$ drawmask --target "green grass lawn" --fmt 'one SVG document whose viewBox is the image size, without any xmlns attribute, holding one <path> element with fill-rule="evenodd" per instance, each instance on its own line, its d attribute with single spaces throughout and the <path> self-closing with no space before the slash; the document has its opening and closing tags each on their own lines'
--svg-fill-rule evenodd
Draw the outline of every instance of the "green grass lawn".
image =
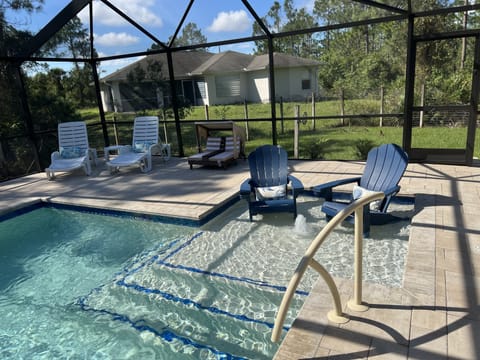
<svg viewBox="0 0 480 360">
<path fill-rule="evenodd" d="M 371 147 L 385 143 L 402 144 L 403 128 L 396 123 L 397 119 L 384 121 L 388 126 L 378 127 L 378 118 L 368 118 L 360 116 L 341 124 L 341 120 L 324 118 L 316 120 L 314 125 L 311 119 L 300 125 L 299 144 L 299 158 L 309 159 L 350 160 L 362 159 Z M 270 104 L 248 104 L 248 117 L 251 121 L 247 125 L 245 121 L 245 105 L 209 106 L 208 111 L 210 120 L 233 120 L 247 131 L 246 154 L 259 146 L 272 142 L 272 124 L 269 120 L 271 111 Z M 466 128 L 432 127 L 414 128 L 412 132 L 412 148 L 441 148 L 464 149 L 466 140 Z M 299 106 L 300 114 L 312 115 L 312 107 L 310 103 L 283 103 L 284 121 L 278 120 L 276 126 L 278 144 L 287 149 L 290 157 L 294 157 L 294 121 L 295 107 Z M 182 126 L 182 136 L 186 156 L 197 152 L 195 134 L 193 121 L 206 121 L 205 106 L 192 107 L 184 120 L 188 120 Z M 131 123 L 118 125 L 115 130 L 112 125 L 107 125 L 111 144 L 127 144 L 131 142 L 132 129 L 134 114 L 120 114 L 106 113 L 107 120 L 115 120 Z M 378 102 L 367 100 L 345 102 L 345 113 L 370 114 L 378 113 Z M 340 105 L 338 101 L 324 101 L 315 104 L 315 115 L 320 117 L 337 116 L 340 112 Z M 172 119 L 168 119 L 165 128 L 159 128 L 162 140 L 166 136 L 176 154 L 178 148 L 175 125 Z M 85 109 L 80 112 L 87 123 L 99 124 L 98 109 Z M 103 138 L 100 125 L 90 129 L 96 133 L 91 141 L 93 146 L 103 147 Z M 477 131 L 474 153 L 476 157 L 480 157 L 480 135 Z M 276 109 L 277 119 L 283 113 L 277 103 Z M 158 115 L 161 120 L 163 113 L 152 111 L 147 115 Z"/>
</svg>

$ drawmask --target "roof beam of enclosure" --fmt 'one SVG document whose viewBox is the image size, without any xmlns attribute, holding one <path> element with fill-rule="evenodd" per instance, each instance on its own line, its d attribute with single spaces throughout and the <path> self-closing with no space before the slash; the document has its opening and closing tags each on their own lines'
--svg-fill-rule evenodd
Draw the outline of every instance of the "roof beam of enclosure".
<svg viewBox="0 0 480 360">
<path fill-rule="evenodd" d="M 107 0 L 101 0 L 103 3 L 109 7 L 128 22 L 142 32 L 142 33 L 148 37 L 156 43 L 160 44 L 163 48 L 167 48 L 167 46 L 161 41 L 144 28 L 128 16 L 122 11 L 116 7 Z"/>
<path fill-rule="evenodd" d="M 271 113 L 272 141 L 273 145 L 277 145 L 276 126 L 276 120 L 275 87 L 274 58 L 274 52 L 273 39 L 272 34 L 263 21 L 258 15 L 247 0 L 242 0 L 243 4 L 244 4 L 255 19 L 267 36 L 268 44 L 269 71 L 269 91 L 270 99 Z"/>
<path fill-rule="evenodd" d="M 92 1 L 90 0 L 73 0 L 64 8 L 44 27 L 37 33 L 29 43 L 29 47 L 26 49 L 22 49 L 23 51 L 19 52 L 18 58 L 22 59 L 23 61 L 27 60 L 37 51 L 52 37 L 87 5 Z"/>
<path fill-rule="evenodd" d="M 172 54 L 171 50 L 175 40 L 193 4 L 194 0 L 190 0 L 190 1 L 176 29 L 174 34 L 171 38 L 168 44 L 167 55 L 167 59 L 169 78 L 170 90 L 172 101 L 172 105 L 174 116 L 177 137 L 177 141 L 179 152 L 179 156 L 184 157 L 183 140 L 180 123 L 180 118 L 178 108 L 178 103 L 176 95 L 175 79 L 174 74 Z"/>
<path fill-rule="evenodd" d="M 462 30 L 454 31 L 443 33 L 431 33 L 423 35 L 419 35 L 414 37 L 415 41 L 427 41 L 432 39 L 437 40 L 442 40 L 459 38 L 475 36 L 475 37 L 479 35 L 479 29 L 473 29 L 469 30 Z"/>
<path fill-rule="evenodd" d="M 433 9 L 431 10 L 413 13 L 414 17 L 426 17 L 451 13 L 464 12 L 479 10 L 480 10 L 480 4 L 471 4 L 473 5 L 468 5 L 452 7 L 448 8 Z"/>
<path fill-rule="evenodd" d="M 353 0 L 351 1 L 356 2 L 364 4 L 370 6 L 375 7 L 393 12 L 403 14 L 407 13 L 408 11 L 403 9 L 385 4 L 379 3 L 375 1 L 365 0 Z"/>
<path fill-rule="evenodd" d="M 412 115 L 412 111 L 414 103 L 414 90 L 415 76 L 416 54 L 416 47 L 414 39 L 414 17 L 411 13 L 408 18 L 407 48 L 405 88 L 404 89 L 405 93 L 404 98 L 404 120 L 402 146 L 403 148 L 410 156 L 411 152 L 412 128 L 413 124 Z"/>
<path fill-rule="evenodd" d="M 251 14 L 255 19 L 264 32 L 269 36 L 271 35 L 271 33 L 269 29 L 267 27 L 262 19 L 261 19 L 253 8 L 248 1 L 249 0 L 242 0 L 242 2 L 249 11 Z"/>
<path fill-rule="evenodd" d="M 90 44 L 90 59 L 89 64 L 92 70 L 92 74 L 94 82 L 95 89 L 95 93 L 97 102 L 104 140 L 105 147 L 111 146 L 110 144 L 106 122 L 105 113 L 101 96 L 101 88 L 98 73 L 97 64 L 94 59 L 95 55 L 94 42 L 94 32 L 93 9 L 93 5 L 94 4 L 90 3 L 89 8 L 89 28 L 90 32 L 89 36 Z"/>
<path fill-rule="evenodd" d="M 394 15 L 380 18 L 361 20 L 353 22 L 337 24 L 333 24 L 324 26 L 314 27 L 306 29 L 301 29 L 284 32 L 281 32 L 272 34 L 272 38 L 279 38 L 288 36 L 306 34 L 316 32 L 326 32 L 326 31 L 343 29 L 366 25 L 382 23 L 395 21 L 399 21 L 407 19 L 408 14 L 406 13 L 402 15 Z"/>
<path fill-rule="evenodd" d="M 194 0 L 190 0 L 190 1 L 174 33 L 168 45 L 169 48 L 171 48 L 174 42 L 177 37 L 180 30 L 193 4 Z"/>
<path fill-rule="evenodd" d="M 249 37 L 205 43 L 171 48 L 173 52 L 185 50 L 193 50 L 201 48 L 213 47 L 233 44 L 252 41 L 267 40 L 267 35 L 259 35 L 254 37 Z M 94 60 L 98 61 L 105 61 L 121 59 L 161 53 L 166 53 L 166 48 L 164 49 L 149 50 L 138 52 L 115 55 L 99 57 Z M 85 59 L 65 58 L 36 57 L 31 57 L 27 60 L 37 61 L 60 62 L 85 62 Z"/>
</svg>

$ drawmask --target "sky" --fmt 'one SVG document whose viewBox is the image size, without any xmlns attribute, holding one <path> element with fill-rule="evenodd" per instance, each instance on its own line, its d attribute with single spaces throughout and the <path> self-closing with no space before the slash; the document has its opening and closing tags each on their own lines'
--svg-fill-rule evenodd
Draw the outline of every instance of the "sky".
<svg viewBox="0 0 480 360">
<path fill-rule="evenodd" d="M 251 36 L 254 19 L 240 0 L 195 0 L 184 24 L 191 22 L 195 23 L 209 42 L 246 37 Z M 153 44 L 153 40 L 134 27 L 104 4 L 99 1 L 94 1 L 93 5 L 94 27 L 94 45 L 100 56 L 107 56 L 144 51 Z M 158 39 L 165 42 L 174 32 L 188 5 L 189 0 L 109 0 L 113 5 L 127 13 L 130 17 Z M 18 29 L 26 29 L 36 33 L 52 19 L 69 1 L 63 0 L 46 0 L 41 11 L 29 15 L 21 13 L 6 13 L 9 19 Z M 108 74 L 139 58 L 131 58 L 104 62 L 100 64 L 101 76 Z M 253 53 L 254 43 L 242 43 L 207 49 L 212 52 L 232 50 L 248 53 Z M 274 1 L 256 0 L 250 0 L 251 5 L 260 17 L 264 16 Z M 313 0 L 294 0 L 295 6 L 311 9 L 313 5 Z M 88 7 L 78 14 L 82 22 L 88 29 L 89 17 Z M 58 63 L 54 66 L 61 67 Z"/>
</svg>

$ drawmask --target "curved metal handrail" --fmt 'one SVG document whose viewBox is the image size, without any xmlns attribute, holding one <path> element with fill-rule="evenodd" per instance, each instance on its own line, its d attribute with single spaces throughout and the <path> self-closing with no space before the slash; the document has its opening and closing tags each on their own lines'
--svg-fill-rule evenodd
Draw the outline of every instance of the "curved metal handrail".
<svg viewBox="0 0 480 360">
<path fill-rule="evenodd" d="M 383 199 L 385 193 L 381 192 L 374 192 L 356 200 L 332 218 L 311 243 L 299 263 L 289 283 L 281 303 L 277 314 L 272 332 L 271 341 L 276 342 L 279 340 L 285 318 L 293 296 L 306 270 L 310 266 L 320 274 L 327 284 L 334 299 L 335 309 L 328 313 L 329 320 L 336 323 L 346 323 L 349 319 L 343 315 L 341 303 L 340 295 L 332 277 L 324 267 L 313 258 L 319 248 L 330 233 L 351 214 L 355 211 L 355 280 L 354 299 L 348 305 L 356 310 L 362 311 L 367 310 L 361 305 L 362 257 L 363 221 L 363 207 L 373 201 Z"/>
</svg>

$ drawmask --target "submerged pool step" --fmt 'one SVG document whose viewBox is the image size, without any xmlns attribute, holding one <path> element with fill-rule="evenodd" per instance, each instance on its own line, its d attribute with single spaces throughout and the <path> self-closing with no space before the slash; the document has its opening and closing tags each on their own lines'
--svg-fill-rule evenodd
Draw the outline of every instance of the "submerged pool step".
<svg viewBox="0 0 480 360">
<path fill-rule="evenodd" d="M 147 324 L 148 328 L 160 332 L 167 330 L 177 337 L 190 339 L 194 344 L 201 344 L 242 357 L 258 358 L 259 354 L 263 354 L 267 359 L 272 357 L 277 346 L 266 340 L 263 344 L 254 339 L 269 339 L 275 313 L 283 295 L 280 290 L 246 282 L 230 280 L 226 277 L 213 276 L 174 268 L 165 264 L 152 263 L 124 277 L 120 277 L 113 283 L 90 295 L 86 300 L 88 307 L 126 316 L 134 323 Z M 291 321 L 303 302 L 305 296 L 296 296 L 288 320 Z"/>
</svg>

